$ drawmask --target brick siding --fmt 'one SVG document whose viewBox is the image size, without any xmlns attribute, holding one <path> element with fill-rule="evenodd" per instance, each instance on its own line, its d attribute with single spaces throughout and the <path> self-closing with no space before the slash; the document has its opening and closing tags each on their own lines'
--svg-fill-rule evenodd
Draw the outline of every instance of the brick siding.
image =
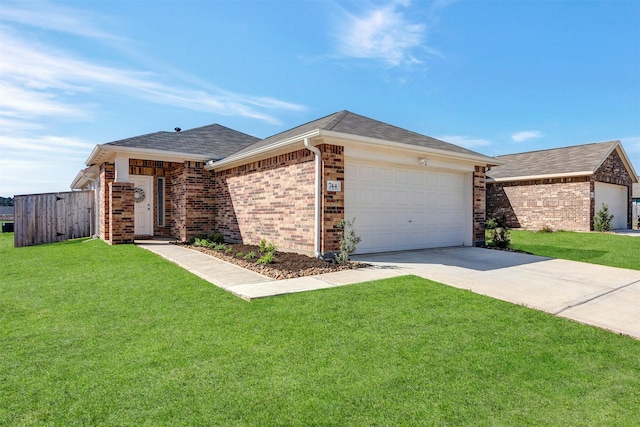
<svg viewBox="0 0 640 427">
<path fill-rule="evenodd" d="M 133 243 L 134 238 L 134 202 L 133 183 L 115 182 L 108 183 L 109 203 L 109 238 L 107 241 L 111 244 Z"/>
<path fill-rule="evenodd" d="M 628 186 L 630 196 L 632 180 L 618 154 L 615 150 L 603 163 L 593 176 L 565 177 L 535 180 L 487 183 L 487 216 L 497 218 L 505 216 L 510 227 L 537 230 L 548 227 L 554 230 L 581 231 L 589 231 L 593 229 L 593 217 L 596 211 L 594 197 L 595 181 Z M 631 221 L 631 212 L 632 206 L 629 202 L 629 221 Z"/>
<path fill-rule="evenodd" d="M 240 166 L 217 172 L 215 177 L 213 202 L 217 208 L 215 230 L 223 234 L 227 241 L 249 244 L 258 244 L 262 238 L 284 250 L 308 253 L 313 253 L 314 229 L 314 155 L 307 148 L 253 162 Z"/>
<path fill-rule="evenodd" d="M 99 178 L 100 182 L 99 201 L 99 238 L 105 241 L 110 241 L 110 201 L 109 184 L 115 180 L 115 165 L 111 163 L 103 163 L 100 168 L 100 174 Z"/>
<path fill-rule="evenodd" d="M 344 218 L 345 195 L 344 168 L 344 147 L 333 145 L 324 144 L 317 147 L 321 151 L 322 159 L 322 236 L 320 251 L 323 253 L 328 252 L 334 252 L 339 250 L 339 241 L 342 233 L 338 226 Z M 328 180 L 338 181 L 342 181 L 342 191 L 338 192 L 331 192 L 327 191 L 326 184 Z"/>
<path fill-rule="evenodd" d="M 485 167 L 481 166 L 475 166 L 473 177 L 473 238 L 475 246 L 480 246 L 485 244 L 485 231 L 486 209 L 486 189 L 485 182 L 486 180 Z"/>
</svg>

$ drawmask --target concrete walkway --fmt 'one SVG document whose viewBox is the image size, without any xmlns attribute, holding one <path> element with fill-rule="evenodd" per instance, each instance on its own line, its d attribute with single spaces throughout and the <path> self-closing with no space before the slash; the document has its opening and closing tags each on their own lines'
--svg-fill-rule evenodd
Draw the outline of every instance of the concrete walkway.
<svg viewBox="0 0 640 427">
<path fill-rule="evenodd" d="M 246 300 L 284 294 L 321 289 L 410 274 L 499 299 L 526 306 L 640 339 L 640 271 L 616 268 L 564 260 L 546 258 L 523 254 L 468 247 L 433 249 L 354 256 L 354 259 L 369 263 L 372 267 L 293 279 L 275 280 L 201 253 L 162 241 L 135 241 L 141 247 L 152 251 L 210 282 Z"/>
</svg>

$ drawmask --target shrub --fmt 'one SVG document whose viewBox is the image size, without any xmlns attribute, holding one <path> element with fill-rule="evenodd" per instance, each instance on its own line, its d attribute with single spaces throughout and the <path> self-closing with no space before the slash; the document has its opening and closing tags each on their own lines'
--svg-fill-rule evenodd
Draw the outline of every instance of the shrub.
<svg viewBox="0 0 640 427">
<path fill-rule="evenodd" d="M 613 225 L 612 221 L 615 215 L 609 213 L 607 205 L 603 203 L 601 208 L 598 212 L 594 218 L 594 231 L 605 232 L 611 231 L 613 229 Z"/>
<path fill-rule="evenodd" d="M 507 225 L 506 217 L 504 216 L 498 219 L 494 218 L 489 219 L 486 223 L 486 227 L 489 231 L 490 241 L 488 242 L 488 246 L 501 248 L 505 248 L 509 247 L 510 243 L 510 233 L 509 229 Z"/>
<path fill-rule="evenodd" d="M 553 230 L 549 225 L 545 225 L 538 231 L 541 233 L 552 233 L 553 231 Z"/>
<path fill-rule="evenodd" d="M 227 254 L 229 254 L 233 253 L 233 248 L 229 247 L 228 246 L 225 250 L 224 248 L 224 252 Z"/>
<path fill-rule="evenodd" d="M 256 255 L 254 251 L 252 251 L 248 253 L 243 257 L 247 260 L 252 260 L 256 258 Z"/>
<path fill-rule="evenodd" d="M 244 254 L 242 254 L 244 253 L 240 251 L 236 253 L 235 256 L 239 258 L 242 258 Z"/>
<path fill-rule="evenodd" d="M 356 235 L 354 226 L 355 218 L 351 220 L 342 220 L 337 227 L 342 231 L 342 235 L 340 239 L 340 252 L 335 257 L 337 263 L 343 265 L 347 263 L 351 255 L 355 252 L 357 245 L 361 240 L 361 237 Z"/>
<path fill-rule="evenodd" d="M 221 233 L 213 232 L 206 236 L 207 240 L 211 241 L 212 242 L 220 244 L 220 243 L 224 243 L 224 237 Z"/>
<path fill-rule="evenodd" d="M 262 256 L 257 262 L 259 264 L 266 265 L 272 263 L 274 260 L 274 253 L 272 252 L 268 252 Z"/>
<path fill-rule="evenodd" d="M 195 237 L 193 241 L 193 245 L 196 246 L 201 246 L 205 247 L 208 246 L 208 242 L 209 243 L 205 238 Z"/>
</svg>

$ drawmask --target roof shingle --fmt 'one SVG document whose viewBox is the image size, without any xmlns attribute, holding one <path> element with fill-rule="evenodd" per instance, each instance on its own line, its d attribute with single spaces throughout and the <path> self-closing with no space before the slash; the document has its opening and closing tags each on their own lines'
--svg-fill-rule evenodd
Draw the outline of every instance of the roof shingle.
<svg viewBox="0 0 640 427">
<path fill-rule="evenodd" d="M 421 147 L 477 156 L 483 155 L 459 146 L 382 122 L 344 110 L 274 135 L 260 141 L 238 152 L 234 156 L 240 156 L 245 153 L 269 146 L 285 140 L 306 134 L 315 130 L 325 130 L 362 137 L 366 137 L 412 145 Z"/>
<path fill-rule="evenodd" d="M 505 163 L 502 165 L 493 167 L 487 172 L 487 176 L 495 180 L 516 179 L 521 177 L 544 176 L 556 176 L 573 174 L 583 172 L 594 173 L 615 147 L 621 143 L 617 141 L 610 141 L 608 142 L 594 143 L 567 147 L 498 156 L 495 157 Z"/>
<path fill-rule="evenodd" d="M 228 156 L 259 140 L 260 139 L 217 124 L 213 124 L 179 132 L 170 132 L 162 131 L 107 143 L 105 145 L 161 150 L 170 152 L 185 153 L 207 156 L 213 159 L 220 159 Z"/>
</svg>

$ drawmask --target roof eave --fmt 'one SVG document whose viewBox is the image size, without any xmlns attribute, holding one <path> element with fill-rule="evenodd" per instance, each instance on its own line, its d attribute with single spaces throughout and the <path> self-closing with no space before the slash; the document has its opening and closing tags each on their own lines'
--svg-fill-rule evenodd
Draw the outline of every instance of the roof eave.
<svg viewBox="0 0 640 427">
<path fill-rule="evenodd" d="M 136 155 L 144 155 L 144 157 L 156 160 L 174 161 L 179 162 L 191 160 L 192 161 L 208 161 L 212 156 L 181 152 L 177 152 L 162 150 L 144 148 L 116 146 L 105 144 L 96 146 L 85 163 L 88 166 L 98 163 L 99 158 L 102 154 L 111 157 L 112 154 L 118 153 Z"/>
<path fill-rule="evenodd" d="M 233 155 L 222 160 L 218 161 L 211 160 L 206 164 L 205 169 L 210 170 L 217 170 L 224 169 L 248 163 L 253 158 L 261 156 L 272 151 L 278 150 L 302 141 L 306 138 L 312 138 L 323 137 L 371 144 L 383 147 L 408 149 L 419 152 L 437 155 L 441 157 L 467 161 L 488 166 L 496 166 L 504 164 L 504 162 L 489 156 L 469 154 L 418 146 L 352 134 L 326 130 L 317 129 L 306 133 L 294 136 L 270 145 L 258 148 L 255 150 L 249 151 L 237 156 Z"/>
<path fill-rule="evenodd" d="M 498 182 L 521 181 L 536 180 L 545 179 L 549 179 L 567 177 L 573 177 L 588 176 L 593 174 L 593 171 L 581 171 L 577 172 L 566 173 L 556 174 L 551 174 L 531 175 L 515 176 L 503 177 L 499 178 L 487 177 L 487 182 Z"/>
<path fill-rule="evenodd" d="M 205 166 L 205 170 L 214 170 L 222 168 L 228 168 L 248 163 L 252 158 L 259 157 L 267 153 L 290 146 L 303 141 L 308 138 L 314 138 L 320 136 L 320 131 L 316 129 L 312 131 L 291 137 L 273 144 L 251 150 L 238 155 L 233 155 L 221 160 L 209 160 Z"/>
<path fill-rule="evenodd" d="M 370 144 L 382 147 L 407 149 L 427 154 L 433 154 L 441 157 L 450 158 L 458 160 L 466 160 L 478 164 L 482 164 L 488 166 L 498 166 L 505 163 L 495 158 L 479 154 L 457 153 L 457 152 L 426 147 L 369 137 L 346 133 L 331 131 L 321 131 L 321 136 L 354 141 Z"/>
</svg>

